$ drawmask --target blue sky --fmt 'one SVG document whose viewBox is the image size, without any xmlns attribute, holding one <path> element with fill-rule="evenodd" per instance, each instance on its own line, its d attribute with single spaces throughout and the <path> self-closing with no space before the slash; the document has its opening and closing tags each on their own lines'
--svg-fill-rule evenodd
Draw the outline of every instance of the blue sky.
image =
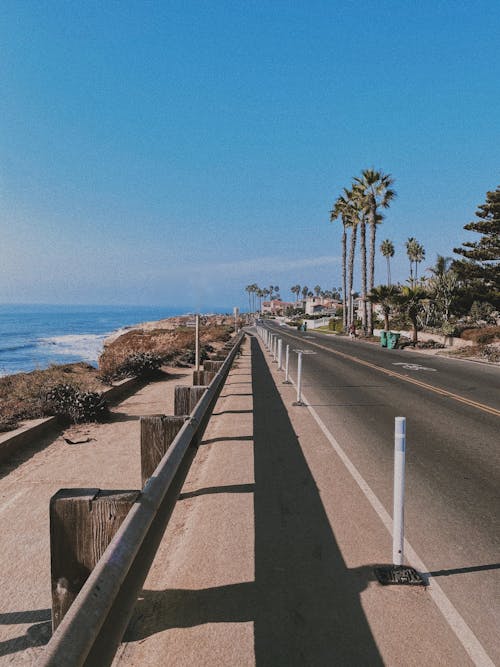
<svg viewBox="0 0 500 667">
<path fill-rule="evenodd" d="M 339 191 L 367 166 L 393 174 L 398 196 L 378 230 L 378 242 L 389 237 L 396 245 L 392 278 L 403 281 L 409 276 L 403 241 L 413 235 L 426 247 L 425 267 L 433 264 L 437 253 L 448 255 L 467 238 L 462 226 L 473 218 L 477 206 L 500 181 L 500 3 L 496 1 L 340 1 L 84 2 L 3 0 L 0 10 L 0 253 L 0 302 L 153 304 L 205 309 L 246 304 L 245 284 L 280 285 L 284 299 L 294 283 L 330 288 L 341 284 L 340 226 L 329 224 L 329 211 Z M 376 281 L 385 280 L 385 261 L 378 256 Z"/>
</svg>

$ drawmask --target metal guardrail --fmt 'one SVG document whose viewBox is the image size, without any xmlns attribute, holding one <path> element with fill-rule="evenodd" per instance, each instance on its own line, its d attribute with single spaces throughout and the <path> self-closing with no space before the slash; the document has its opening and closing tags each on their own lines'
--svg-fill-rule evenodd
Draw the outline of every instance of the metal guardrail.
<svg viewBox="0 0 500 667">
<path fill-rule="evenodd" d="M 138 501 L 132 508 L 125 519 L 36 663 L 37 667 L 104 667 L 111 664 L 132 614 L 138 596 L 155 555 L 196 451 L 196 444 L 200 441 L 244 336 L 240 333 L 220 370 L 214 378 L 147 483 Z"/>
</svg>

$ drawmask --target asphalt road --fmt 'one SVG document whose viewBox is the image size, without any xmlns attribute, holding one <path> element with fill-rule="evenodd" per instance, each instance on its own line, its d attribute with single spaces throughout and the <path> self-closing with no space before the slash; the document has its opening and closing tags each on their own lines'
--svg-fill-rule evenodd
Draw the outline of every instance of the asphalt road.
<svg viewBox="0 0 500 667">
<path fill-rule="evenodd" d="M 500 612 L 500 390 L 500 368 L 401 350 L 387 350 L 362 341 L 308 332 L 298 332 L 273 324 L 268 324 L 290 347 L 290 375 L 296 379 L 296 348 L 315 353 L 303 356 L 303 390 L 307 399 L 392 517 L 393 446 L 394 418 L 403 415 L 407 420 L 405 536 L 475 635 L 495 664 L 500 664 L 500 642 L 498 631 Z"/>
</svg>

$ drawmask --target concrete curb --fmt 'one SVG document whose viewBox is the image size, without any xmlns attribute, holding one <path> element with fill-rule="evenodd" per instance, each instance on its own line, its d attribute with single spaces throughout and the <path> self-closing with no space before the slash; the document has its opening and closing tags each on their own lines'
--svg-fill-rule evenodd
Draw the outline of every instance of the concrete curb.
<svg viewBox="0 0 500 667">
<path fill-rule="evenodd" d="M 15 453 L 26 447 L 33 445 L 36 441 L 52 432 L 56 435 L 63 428 L 56 417 L 52 416 L 50 417 L 24 421 L 22 426 L 12 431 L 0 434 L 0 464 Z M 139 378 L 134 377 L 123 379 L 101 393 L 110 404 L 116 403 L 133 393 L 145 383 Z"/>
</svg>

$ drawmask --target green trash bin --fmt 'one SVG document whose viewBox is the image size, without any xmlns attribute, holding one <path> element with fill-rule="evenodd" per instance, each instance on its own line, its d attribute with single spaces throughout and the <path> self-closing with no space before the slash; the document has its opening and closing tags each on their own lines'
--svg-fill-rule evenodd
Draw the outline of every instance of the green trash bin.
<svg viewBox="0 0 500 667">
<path fill-rule="evenodd" d="M 387 344 L 388 332 L 384 330 L 380 332 L 380 343 L 382 347 L 387 347 Z"/>
<path fill-rule="evenodd" d="M 400 336 L 400 334 L 398 333 L 389 332 L 387 338 L 387 348 L 390 349 L 395 349 L 397 346 Z"/>
</svg>

